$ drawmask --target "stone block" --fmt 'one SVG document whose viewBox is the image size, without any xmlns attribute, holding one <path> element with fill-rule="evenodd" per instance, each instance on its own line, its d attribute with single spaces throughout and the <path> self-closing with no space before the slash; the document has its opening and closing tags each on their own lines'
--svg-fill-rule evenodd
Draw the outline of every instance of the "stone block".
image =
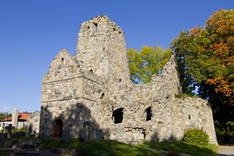
<svg viewBox="0 0 234 156">
<path fill-rule="evenodd" d="M 70 140 L 70 130 L 66 129 L 64 131 L 63 129 L 62 136 L 62 141 L 67 142 Z"/>
<path fill-rule="evenodd" d="M 104 136 L 103 138 L 103 130 L 99 129 L 97 130 L 96 131 L 96 140 L 103 140 Z"/>
<path fill-rule="evenodd" d="M 17 144 L 17 148 L 34 148 L 38 147 L 41 142 L 41 140 L 39 139 L 22 139 L 24 140 L 19 140 Z"/>
<path fill-rule="evenodd" d="M 13 140 L 5 139 L 0 139 L 0 142 L 1 148 L 12 148 L 14 144 L 14 141 Z"/>
</svg>

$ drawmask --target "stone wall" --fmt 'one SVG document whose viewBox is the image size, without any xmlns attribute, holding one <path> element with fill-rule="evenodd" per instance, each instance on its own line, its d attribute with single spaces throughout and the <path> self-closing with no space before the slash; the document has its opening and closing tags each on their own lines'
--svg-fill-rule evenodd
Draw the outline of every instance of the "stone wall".
<svg viewBox="0 0 234 156">
<path fill-rule="evenodd" d="M 173 123 L 173 135 L 177 138 L 182 138 L 185 131 L 189 129 L 190 128 L 196 128 L 204 130 L 209 136 L 210 138 L 210 142 L 214 144 L 217 144 L 217 140 L 214 127 L 213 117 L 211 109 L 209 104 L 206 100 L 199 98 L 176 98 L 176 99 L 171 111 Z"/>
<path fill-rule="evenodd" d="M 97 75 L 103 77 L 107 79 L 118 79 L 125 82 L 129 81 L 129 70 L 127 64 L 126 47 L 126 43 L 124 38 L 124 34 L 120 27 L 115 25 L 109 18 L 103 15 L 90 19 L 92 20 L 82 23 L 81 26 L 80 31 L 78 35 L 77 48 L 76 46 L 77 52 L 77 56 L 76 54 L 77 60 L 81 61 L 83 66 L 89 71 L 93 72 Z"/>
<path fill-rule="evenodd" d="M 176 99 L 175 94 L 181 93 L 181 88 L 177 69 L 177 65 L 174 53 L 164 67 L 161 74 L 153 76 L 151 82 L 143 85 L 133 84 L 130 80 L 126 51 L 126 45 L 123 31 L 113 22 L 105 16 L 101 15 L 81 24 L 81 29 L 78 35 L 78 40 L 76 57 L 70 55 L 68 50 L 61 50 L 57 56 L 51 61 L 49 72 L 43 77 L 41 107 L 40 137 L 61 137 L 65 131 L 70 133 L 70 136 L 82 140 L 102 138 L 107 139 L 116 140 L 127 143 L 135 144 L 139 143 L 143 140 L 150 141 L 160 141 L 177 139 L 182 137 L 184 132 L 187 128 L 194 127 L 206 129 L 211 139 L 211 143 L 215 143 L 215 137 L 213 121 L 211 110 L 201 99 Z"/>
<path fill-rule="evenodd" d="M 27 119 L 27 126 L 26 126 L 27 128 L 26 135 L 33 135 L 38 136 L 39 132 L 40 116 L 40 112 L 35 112 L 31 114 Z"/>
<path fill-rule="evenodd" d="M 124 83 L 117 81 L 106 84 L 104 88 L 107 88 L 104 99 L 101 102 L 109 112 L 102 118 L 106 121 L 101 124 L 109 131 L 110 135 L 108 139 L 117 140 L 124 142 L 136 144 L 141 140 L 154 141 L 158 141 L 169 140 L 173 139 L 171 131 L 172 131 L 172 123 L 170 111 L 171 111 L 171 106 L 175 99 L 175 94 L 180 92 L 180 88 L 178 75 L 176 70 L 177 66 L 173 55 L 169 62 L 165 66 L 160 75 L 155 75 L 150 83 L 143 85 L 137 85 L 130 83 Z M 123 109 L 123 120 L 119 123 L 115 124 L 114 121 L 113 112 L 119 109 Z M 108 116 L 108 119 L 105 119 L 105 116 Z M 112 113 L 112 121 L 110 117 Z M 97 119 L 100 121 L 101 119 Z"/>
</svg>

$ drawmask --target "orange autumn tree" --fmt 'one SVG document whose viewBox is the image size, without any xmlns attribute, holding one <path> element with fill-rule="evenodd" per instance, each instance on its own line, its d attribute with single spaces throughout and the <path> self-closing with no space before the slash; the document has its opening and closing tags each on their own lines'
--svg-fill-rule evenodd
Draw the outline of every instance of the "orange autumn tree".
<svg viewBox="0 0 234 156">
<path fill-rule="evenodd" d="M 176 52 L 180 72 L 181 74 L 182 85 L 185 84 L 182 89 L 186 92 L 191 85 L 196 83 L 198 84 L 204 83 L 213 87 L 215 91 L 220 97 L 219 97 L 223 104 L 224 103 L 234 105 L 234 10 L 225 10 L 221 9 L 221 10 L 214 12 L 211 17 L 207 20 L 204 28 L 201 27 L 193 28 L 189 31 L 182 31 L 179 36 L 172 41 L 171 48 Z"/>
</svg>

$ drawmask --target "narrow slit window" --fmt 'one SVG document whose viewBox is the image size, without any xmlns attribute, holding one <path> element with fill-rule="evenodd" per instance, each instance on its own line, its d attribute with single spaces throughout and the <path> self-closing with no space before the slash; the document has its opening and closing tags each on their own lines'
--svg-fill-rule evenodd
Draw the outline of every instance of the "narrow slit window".
<svg viewBox="0 0 234 156">
<path fill-rule="evenodd" d="M 100 99 L 104 99 L 103 98 L 105 94 L 103 93 L 102 92 Z"/>
<path fill-rule="evenodd" d="M 145 110 L 146 114 L 146 121 L 147 121 L 151 120 L 152 116 L 151 106 L 149 107 Z"/>
</svg>

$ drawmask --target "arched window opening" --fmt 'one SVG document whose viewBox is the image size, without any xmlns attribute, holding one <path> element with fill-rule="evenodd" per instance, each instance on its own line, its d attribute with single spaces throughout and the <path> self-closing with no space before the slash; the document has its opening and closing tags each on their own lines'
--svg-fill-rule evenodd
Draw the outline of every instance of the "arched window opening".
<svg viewBox="0 0 234 156">
<path fill-rule="evenodd" d="M 113 115 L 112 115 L 114 119 L 114 122 L 115 124 L 120 123 L 123 121 L 123 108 L 120 108 L 116 109 L 114 112 L 113 110 Z"/>
<path fill-rule="evenodd" d="M 188 118 L 191 119 L 191 117 L 192 116 L 188 115 Z"/>
<path fill-rule="evenodd" d="M 152 114 L 151 110 L 151 106 L 149 107 L 145 110 L 146 112 L 146 121 L 147 121 L 151 120 Z"/>
</svg>

